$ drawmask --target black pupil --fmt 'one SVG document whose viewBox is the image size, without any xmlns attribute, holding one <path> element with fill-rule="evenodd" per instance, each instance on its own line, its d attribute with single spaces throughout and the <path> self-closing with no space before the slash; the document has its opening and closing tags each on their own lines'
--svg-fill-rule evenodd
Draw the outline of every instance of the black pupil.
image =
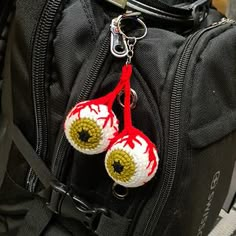
<svg viewBox="0 0 236 236">
<path fill-rule="evenodd" d="M 79 137 L 80 140 L 84 142 L 88 142 L 88 141 L 91 136 L 88 131 L 82 130 L 82 131 L 78 133 Z"/>
<path fill-rule="evenodd" d="M 114 169 L 114 173 L 115 172 L 120 174 L 123 170 L 124 168 L 125 167 L 121 165 L 119 161 L 117 162 L 115 161 L 113 165 L 112 165 Z"/>
</svg>

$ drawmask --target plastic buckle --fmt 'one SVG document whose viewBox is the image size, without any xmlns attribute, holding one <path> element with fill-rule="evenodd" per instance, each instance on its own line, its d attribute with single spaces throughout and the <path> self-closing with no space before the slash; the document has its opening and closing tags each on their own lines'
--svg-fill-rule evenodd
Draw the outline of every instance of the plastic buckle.
<svg viewBox="0 0 236 236">
<path fill-rule="evenodd" d="M 207 16 L 209 12 L 209 10 L 211 3 L 209 0 L 198 0 L 196 1 L 190 5 L 190 9 L 192 9 L 192 16 L 194 21 L 194 25 L 197 25 L 203 21 Z"/>
<path fill-rule="evenodd" d="M 52 182 L 51 184 L 52 190 L 49 201 L 46 203 L 48 208 L 54 213 L 56 214 L 60 214 L 60 205 L 63 200 L 67 194 L 69 190 L 68 187 L 63 184 L 59 182 Z"/>
<path fill-rule="evenodd" d="M 79 220 L 85 227 L 94 232 L 95 232 L 99 223 L 102 214 L 108 215 L 108 211 L 104 208 L 95 208 L 91 207 L 84 201 L 77 196 L 73 194 L 67 186 L 59 182 L 53 182 L 52 184 L 51 182 L 52 190 L 50 200 L 47 204 L 47 207 L 53 212 L 64 217 L 69 218 L 76 220 Z"/>
</svg>

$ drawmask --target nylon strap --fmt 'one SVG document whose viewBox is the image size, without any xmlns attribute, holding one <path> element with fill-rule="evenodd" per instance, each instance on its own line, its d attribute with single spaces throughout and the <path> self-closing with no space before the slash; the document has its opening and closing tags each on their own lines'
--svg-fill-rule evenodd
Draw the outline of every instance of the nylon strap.
<svg viewBox="0 0 236 236">
<path fill-rule="evenodd" d="M 4 181 L 5 176 L 7 168 L 7 164 L 8 164 L 10 150 L 12 142 L 11 138 L 8 131 L 10 128 L 9 124 L 5 123 L 7 122 L 1 118 L 0 120 L 1 124 L 0 125 L 0 154 L 1 152 L 0 161 L 0 188 L 1 188 Z"/>
<path fill-rule="evenodd" d="M 34 171 L 39 178 L 42 183 L 45 187 L 45 188 L 49 188 L 51 186 L 51 182 L 56 181 L 56 179 L 51 173 L 47 167 L 44 163 L 39 157 L 36 153 L 32 146 L 31 146 L 17 126 L 13 125 L 11 130 L 12 136 L 12 138 L 19 151 L 20 151 L 22 155 Z"/>
<path fill-rule="evenodd" d="M 13 119 L 12 90 L 11 83 L 11 79 L 10 77 L 6 77 L 4 81 L 4 92 L 3 90 L 2 95 L 4 102 L 4 104 L 2 101 L 2 115 L 0 112 L 0 154 L 1 152 L 0 160 L 1 164 L 0 165 L 0 188 L 2 186 L 7 168 L 7 167 L 9 156 L 10 151 L 12 143 L 12 140 L 10 136 L 10 132 L 8 132 L 11 128 L 10 123 L 12 123 Z M 5 67 L 5 73 L 6 75 L 10 75 L 11 66 L 10 60 L 11 62 L 11 54 L 8 48 L 8 50 Z"/>
<path fill-rule="evenodd" d="M 53 213 L 49 210 L 44 202 L 42 202 L 42 200 L 38 198 L 35 198 L 32 202 L 32 203 L 31 207 L 26 216 L 25 219 L 23 226 L 20 229 L 17 235 L 18 236 L 40 236 L 43 232 L 46 227 L 50 221 L 52 217 Z"/>
<path fill-rule="evenodd" d="M 118 215 L 113 212 L 108 218 L 106 215 L 102 215 L 97 229 L 96 232 L 97 235 L 102 236 L 110 236 L 114 235 L 125 236 L 127 235 L 128 229 L 130 222 L 125 218 Z"/>
</svg>

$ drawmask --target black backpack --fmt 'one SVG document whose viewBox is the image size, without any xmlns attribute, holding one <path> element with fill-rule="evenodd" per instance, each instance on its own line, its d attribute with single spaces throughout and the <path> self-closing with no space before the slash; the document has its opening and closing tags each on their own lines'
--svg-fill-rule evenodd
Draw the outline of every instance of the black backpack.
<svg viewBox="0 0 236 236">
<path fill-rule="evenodd" d="M 223 17 L 207 0 L 187 1 L 172 1 L 132 0 L 126 1 L 78 0 L 34 0 L 28 1 L 19 0 L 15 1 L 0 1 L 0 67 L 2 71 L 0 129 L 0 235 L 36 236 L 40 235 L 117 236 L 206 236 L 212 228 L 227 195 L 236 157 L 236 27 L 234 21 Z M 132 132 L 139 133 L 130 142 L 131 133 L 121 136 L 117 128 L 119 119 L 119 131 L 126 130 L 130 111 L 132 115 Z M 110 118 L 104 122 L 98 103 Z M 104 130 L 95 128 L 94 122 L 102 122 Z M 92 141 L 93 136 L 106 138 L 105 145 L 97 138 Z M 84 128 L 75 124 L 85 118 Z M 96 145 L 100 145 L 96 154 L 92 151 Z M 115 148 L 130 146 L 133 150 Z M 109 122 L 109 131 L 104 131 Z M 126 12 L 124 6 L 133 11 Z M 136 38 L 144 36 L 136 42 Z"/>
</svg>

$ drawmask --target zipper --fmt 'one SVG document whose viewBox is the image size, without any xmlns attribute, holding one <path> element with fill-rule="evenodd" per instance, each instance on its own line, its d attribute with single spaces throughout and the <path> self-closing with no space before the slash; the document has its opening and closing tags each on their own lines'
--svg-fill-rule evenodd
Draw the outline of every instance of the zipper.
<svg viewBox="0 0 236 236">
<path fill-rule="evenodd" d="M 34 44 L 32 60 L 32 81 L 33 99 L 35 119 L 36 131 L 36 152 L 39 157 L 44 160 L 46 159 L 48 144 L 48 133 L 47 110 L 47 104 L 45 90 L 45 83 L 46 61 L 48 53 L 48 43 L 51 30 L 55 18 L 62 1 L 60 0 L 49 0 L 47 2 L 40 19 L 38 29 L 37 28 Z M 26 187 L 30 192 L 34 192 L 38 181 L 38 177 L 35 174 L 31 168 L 28 173 Z"/>
<path fill-rule="evenodd" d="M 159 196 L 153 204 L 153 209 L 144 229 L 143 235 L 152 235 L 153 231 L 154 230 L 169 197 L 175 178 L 176 170 L 177 166 L 179 149 L 180 145 L 180 120 L 182 99 L 182 95 L 185 75 L 187 70 L 189 61 L 191 57 L 193 49 L 202 35 L 207 32 L 221 25 L 227 24 L 227 23 L 231 24 L 236 23 L 232 20 L 223 18 L 221 21 L 213 24 L 207 28 L 201 31 L 199 31 L 190 36 L 186 42 L 182 53 L 180 57 L 175 75 L 174 82 L 172 89 L 170 108 L 169 133 L 166 166 L 167 166 L 163 174 L 164 175 L 161 187 L 156 193 L 157 197 L 159 192 Z"/>
<path fill-rule="evenodd" d="M 110 38 L 110 32 L 109 30 L 107 35 L 106 35 L 104 40 L 99 50 L 92 67 L 85 81 L 80 94 L 79 95 L 77 99 L 77 103 L 86 100 L 88 100 L 98 76 L 109 52 Z M 56 153 L 54 161 L 52 167 L 52 172 L 60 181 L 62 176 L 61 172 L 64 162 L 64 161 L 69 145 L 64 133 L 63 131 L 61 135 L 61 136 Z"/>
</svg>

